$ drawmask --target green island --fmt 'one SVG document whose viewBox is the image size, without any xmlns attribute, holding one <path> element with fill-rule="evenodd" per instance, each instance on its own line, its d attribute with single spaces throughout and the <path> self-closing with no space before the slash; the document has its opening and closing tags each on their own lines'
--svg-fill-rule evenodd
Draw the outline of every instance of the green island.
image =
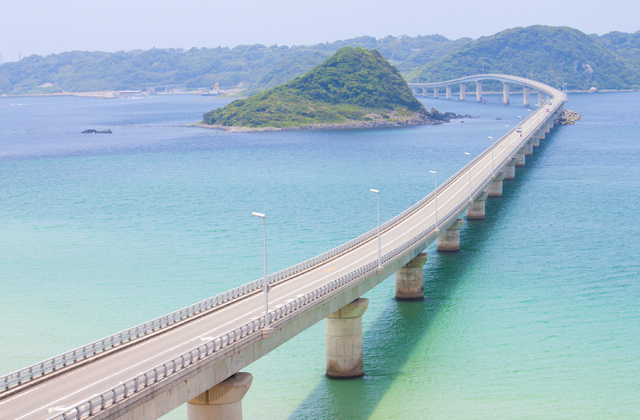
<svg viewBox="0 0 640 420">
<path fill-rule="evenodd" d="M 393 66 L 376 50 L 368 50 L 358 47 L 343 47 L 321 64 L 302 76 L 291 81 L 245 99 L 240 99 L 203 115 L 203 124 L 220 128 L 241 127 L 254 129 L 261 128 L 314 128 L 340 127 L 351 128 L 425 124 L 442 122 L 441 114 L 436 111 L 428 112 L 415 97 L 397 69 Z"/>
</svg>

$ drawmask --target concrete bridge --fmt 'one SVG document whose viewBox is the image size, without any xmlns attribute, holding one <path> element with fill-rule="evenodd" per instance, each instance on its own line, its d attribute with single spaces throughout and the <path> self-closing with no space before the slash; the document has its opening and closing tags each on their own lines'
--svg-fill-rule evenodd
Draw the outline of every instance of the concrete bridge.
<svg viewBox="0 0 640 420">
<path fill-rule="evenodd" d="M 183 404 L 188 403 L 188 420 L 242 419 L 241 401 L 251 385 L 252 375 L 241 370 L 317 322 L 325 320 L 326 370 L 328 376 L 344 378 L 362 376 L 363 370 L 362 319 L 369 304 L 362 295 L 395 273 L 397 299 L 419 299 L 423 297 L 423 267 L 429 257 L 422 252 L 436 240 L 440 251 L 460 250 L 460 228 L 464 221 L 459 217 L 466 211 L 466 219 L 485 219 L 485 199 L 502 195 L 503 180 L 515 178 L 515 166 L 524 165 L 526 159 L 552 129 L 554 116 L 562 110 L 567 95 L 541 83 L 511 76 L 481 75 L 430 85 L 410 85 L 426 88 L 490 79 L 522 84 L 550 97 L 518 127 L 511 130 L 420 201 L 381 226 L 319 256 L 268 276 L 270 310 L 266 321 L 262 278 L 188 307 L 6 375 L 0 378 L 0 418 L 24 420 L 39 419 L 156 419 Z"/>
<path fill-rule="evenodd" d="M 545 101 L 547 95 L 550 95 L 550 87 L 535 81 L 519 77 L 501 74 L 484 74 L 482 75 L 474 75 L 436 83 L 408 83 L 414 94 L 418 95 L 418 90 L 422 89 L 422 96 L 428 97 L 430 89 L 433 93 L 433 97 L 438 98 L 440 89 L 444 87 L 446 99 L 452 99 L 452 86 L 459 85 L 459 100 L 466 101 L 466 85 L 469 83 L 475 83 L 476 89 L 475 93 L 477 102 L 483 102 L 483 97 L 482 82 L 488 80 L 502 82 L 503 88 L 503 104 L 510 104 L 510 86 L 513 84 L 522 86 L 523 90 L 523 106 L 530 106 L 530 94 L 532 89 L 538 92 L 538 106 L 541 106 Z"/>
</svg>

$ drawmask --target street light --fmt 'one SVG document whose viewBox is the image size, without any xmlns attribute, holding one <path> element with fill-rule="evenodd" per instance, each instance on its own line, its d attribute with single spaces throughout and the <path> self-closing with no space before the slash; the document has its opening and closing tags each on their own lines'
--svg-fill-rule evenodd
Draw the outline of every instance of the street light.
<svg viewBox="0 0 640 420">
<path fill-rule="evenodd" d="M 437 172 L 433 171 L 428 171 L 433 174 L 434 174 L 435 182 L 435 214 L 436 218 L 435 223 L 435 229 L 438 229 L 438 225 L 437 206 L 438 208 L 437 201 Z"/>
<path fill-rule="evenodd" d="M 472 195 L 471 178 L 471 173 L 470 158 L 471 154 L 467 152 L 465 152 L 465 155 L 469 156 L 468 157 L 469 162 L 468 163 L 469 183 L 469 199 L 471 200 Z"/>
<path fill-rule="evenodd" d="M 263 220 L 263 226 L 264 248 L 264 282 L 263 287 L 265 299 L 265 328 L 269 327 L 268 301 L 268 292 L 267 269 L 267 259 L 266 236 L 266 215 L 260 213 L 252 212 L 252 216 L 262 218 Z"/>
<path fill-rule="evenodd" d="M 492 151 L 491 149 L 492 155 L 492 175 L 494 175 L 494 145 L 492 142 Z M 492 136 L 488 136 L 489 139 L 493 140 L 493 138 Z"/>
<path fill-rule="evenodd" d="M 512 75 L 512 64 L 510 64 L 510 75 Z"/>
<path fill-rule="evenodd" d="M 379 196 L 379 191 L 374 189 L 370 189 L 370 191 L 377 194 L 378 215 L 378 236 L 379 250 L 378 255 L 379 253 L 378 263 L 378 267 L 382 267 L 381 256 L 381 249 L 380 228 L 380 208 L 379 203 L 380 205 Z"/>
</svg>

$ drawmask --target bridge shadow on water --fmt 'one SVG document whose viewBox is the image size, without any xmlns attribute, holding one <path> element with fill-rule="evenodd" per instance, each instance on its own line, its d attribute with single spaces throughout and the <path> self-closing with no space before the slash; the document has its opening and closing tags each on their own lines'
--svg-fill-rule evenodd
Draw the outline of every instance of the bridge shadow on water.
<svg viewBox="0 0 640 420">
<path fill-rule="evenodd" d="M 364 337 L 364 364 L 365 374 L 362 378 L 343 380 L 324 378 L 320 383 L 298 407 L 289 419 L 364 419 L 369 417 L 398 377 L 402 376 L 403 367 L 414 352 L 438 315 L 452 298 L 462 279 L 469 279 L 467 271 L 481 256 L 486 240 L 501 223 L 502 215 L 517 198 L 517 190 L 528 182 L 529 174 L 538 159 L 543 156 L 546 143 L 542 144 L 528 160 L 526 168 L 518 168 L 516 180 L 504 182 L 504 197 L 490 200 L 487 204 L 487 220 L 466 222 L 461 233 L 461 251 L 453 253 L 438 253 L 433 245 L 427 250 L 431 256 L 425 267 L 424 300 L 404 302 L 393 299 L 394 288 L 387 282 L 394 282 L 393 277 L 386 280 L 386 307 L 366 331 Z M 385 304 L 385 298 L 372 298 L 371 305 Z M 548 136 L 546 142 L 552 140 Z"/>
</svg>

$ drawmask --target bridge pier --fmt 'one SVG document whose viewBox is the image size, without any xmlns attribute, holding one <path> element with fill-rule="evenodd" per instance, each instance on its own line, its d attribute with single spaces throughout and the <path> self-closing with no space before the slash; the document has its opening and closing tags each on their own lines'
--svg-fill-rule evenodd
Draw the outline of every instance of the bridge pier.
<svg viewBox="0 0 640 420">
<path fill-rule="evenodd" d="M 529 156 L 533 155 L 533 140 L 529 140 L 524 146 L 525 156 Z"/>
<path fill-rule="evenodd" d="M 326 368 L 326 375 L 333 378 L 346 378 L 359 377 L 363 375 L 363 348 L 362 317 L 367 308 L 369 303 L 368 299 L 358 298 L 332 314 L 325 319 Z"/>
<path fill-rule="evenodd" d="M 538 135 L 534 135 L 532 136 L 533 144 L 532 142 L 533 147 L 539 147 L 540 145 L 540 140 Z"/>
<path fill-rule="evenodd" d="M 466 216 L 467 220 L 485 220 L 485 203 L 489 193 L 484 192 L 478 196 L 469 206 L 466 211 Z"/>
<path fill-rule="evenodd" d="M 476 98 L 478 102 L 481 102 L 482 100 L 482 81 L 476 81 Z"/>
<path fill-rule="evenodd" d="M 446 99 L 451 99 L 452 95 L 451 90 L 451 86 L 446 86 Z"/>
<path fill-rule="evenodd" d="M 538 107 L 540 107 L 544 104 L 545 98 L 545 94 L 542 92 L 538 92 Z"/>
<path fill-rule="evenodd" d="M 519 150 L 515 156 L 516 162 L 516 167 L 524 167 L 526 163 L 525 153 L 525 149 L 523 148 Z"/>
<path fill-rule="evenodd" d="M 428 89 L 425 87 L 423 87 L 422 90 L 422 95 L 423 97 L 427 97 L 428 95 Z"/>
<path fill-rule="evenodd" d="M 246 372 L 240 372 L 221 382 L 217 385 L 187 402 L 187 420 L 242 420 L 242 400 L 248 391 L 252 383 L 253 378 L 251 374 Z"/>
<path fill-rule="evenodd" d="M 500 173 L 495 176 L 492 182 L 487 186 L 486 191 L 489 197 L 502 197 L 503 193 L 503 181 L 506 175 Z"/>
<path fill-rule="evenodd" d="M 434 98 L 438 98 L 439 91 L 438 87 L 435 87 L 434 90 Z"/>
<path fill-rule="evenodd" d="M 437 242 L 437 248 L 439 252 L 444 252 L 460 251 L 460 230 L 464 223 L 463 219 L 457 219 L 449 228 L 438 237 Z"/>
<path fill-rule="evenodd" d="M 524 86 L 523 89 L 523 106 L 527 107 L 530 106 L 530 88 L 526 86 Z"/>
<path fill-rule="evenodd" d="M 515 180 L 515 170 L 516 160 L 517 159 L 513 158 L 507 164 L 500 173 L 504 175 L 504 180 Z"/>
<path fill-rule="evenodd" d="M 460 85 L 460 99 L 461 101 L 465 101 L 466 99 L 466 85 L 462 83 Z"/>
<path fill-rule="evenodd" d="M 397 300 L 408 300 L 421 299 L 424 297 L 423 286 L 423 267 L 428 259 L 428 254 L 424 253 L 420 253 L 416 257 L 403 267 L 398 270 L 395 274 L 396 286 L 395 292 Z"/>
<path fill-rule="evenodd" d="M 415 96 L 417 96 L 417 89 L 413 87 L 411 88 L 412 90 L 412 94 Z"/>
<path fill-rule="evenodd" d="M 509 83 L 503 82 L 503 103 L 505 104 L 509 104 L 510 102 L 510 87 Z"/>
<path fill-rule="evenodd" d="M 545 135 L 550 133 L 551 129 L 551 125 L 548 121 L 547 123 L 545 123 L 544 127 L 544 131 Z"/>
</svg>

